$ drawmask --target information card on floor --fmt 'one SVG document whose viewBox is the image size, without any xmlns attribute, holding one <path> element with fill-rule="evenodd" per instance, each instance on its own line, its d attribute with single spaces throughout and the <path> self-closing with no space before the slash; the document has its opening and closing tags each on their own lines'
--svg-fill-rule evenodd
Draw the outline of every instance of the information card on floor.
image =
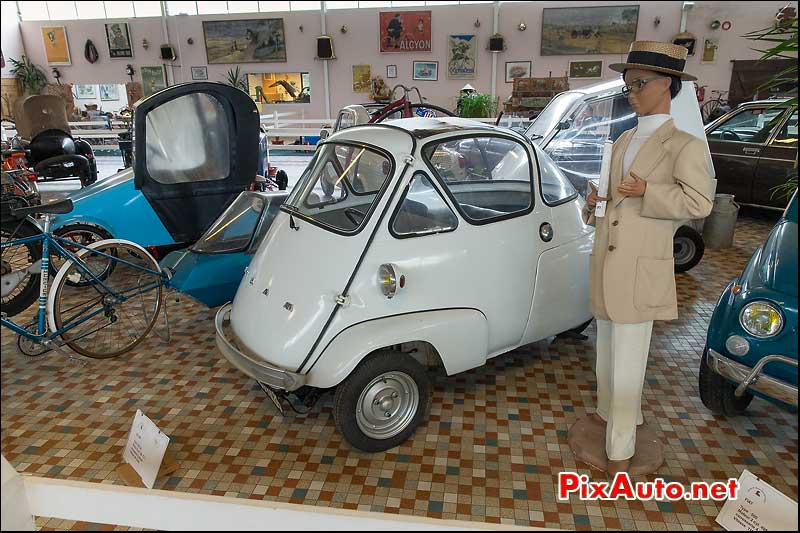
<svg viewBox="0 0 800 533">
<path fill-rule="evenodd" d="M 798 531 L 798 512 L 797 503 L 745 469 L 739 479 L 739 497 L 735 500 L 727 500 L 717 518 L 716 522 L 729 531 Z"/>
<path fill-rule="evenodd" d="M 131 465 L 141 478 L 144 485 L 148 488 L 153 488 L 157 476 L 169 442 L 169 437 L 159 430 L 156 426 L 141 410 L 137 410 L 124 452 L 123 457 L 124 461 Z"/>
</svg>

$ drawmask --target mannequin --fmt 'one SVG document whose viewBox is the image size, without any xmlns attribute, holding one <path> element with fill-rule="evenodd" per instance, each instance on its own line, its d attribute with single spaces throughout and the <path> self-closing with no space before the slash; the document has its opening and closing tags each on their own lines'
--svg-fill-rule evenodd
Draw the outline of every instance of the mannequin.
<svg viewBox="0 0 800 533">
<path fill-rule="evenodd" d="M 653 434 L 642 425 L 641 398 L 654 320 L 672 320 L 678 317 L 672 245 L 673 228 L 675 221 L 706 217 L 712 209 L 711 179 L 707 167 L 704 141 L 676 128 L 670 114 L 671 101 L 681 89 L 681 80 L 697 79 L 683 72 L 687 50 L 680 46 L 649 41 L 637 41 L 632 44 L 627 62 L 609 66 L 623 75 L 628 100 L 639 119 L 638 127 L 623 133 L 612 148 L 609 195 L 602 199 L 593 187 L 583 210 L 584 222 L 596 227 L 594 248 L 590 268 L 590 301 L 597 323 L 597 409 L 590 417 L 577 423 L 570 431 L 570 444 L 578 457 L 605 470 L 612 476 L 619 472 L 644 473 L 655 472 L 663 460 L 662 447 Z M 602 200 L 607 202 L 605 217 L 595 217 L 596 204 Z"/>
</svg>

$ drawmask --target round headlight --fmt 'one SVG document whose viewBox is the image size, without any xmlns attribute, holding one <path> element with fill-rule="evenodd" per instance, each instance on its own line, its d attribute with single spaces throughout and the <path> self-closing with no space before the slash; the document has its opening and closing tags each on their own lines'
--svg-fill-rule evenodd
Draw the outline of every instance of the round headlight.
<svg viewBox="0 0 800 533">
<path fill-rule="evenodd" d="M 748 341 L 744 338 L 738 335 L 732 335 L 727 339 L 725 344 L 726 348 L 730 354 L 737 356 L 742 356 L 746 355 L 749 351 L 750 346 Z"/>
<path fill-rule="evenodd" d="M 740 317 L 740 322 L 742 326 L 747 332 L 756 337 L 762 338 L 774 336 L 780 332 L 783 326 L 783 318 L 780 311 L 776 307 L 769 303 L 764 301 L 757 301 L 746 305 L 742 311 Z"/>
</svg>

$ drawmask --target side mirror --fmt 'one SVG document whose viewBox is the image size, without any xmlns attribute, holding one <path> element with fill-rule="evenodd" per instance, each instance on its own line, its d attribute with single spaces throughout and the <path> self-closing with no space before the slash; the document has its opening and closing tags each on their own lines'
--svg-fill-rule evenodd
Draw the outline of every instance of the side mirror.
<svg viewBox="0 0 800 533">
<path fill-rule="evenodd" d="M 320 139 L 323 140 L 329 137 L 330 135 L 330 130 L 326 129 L 322 129 L 320 132 Z"/>
</svg>

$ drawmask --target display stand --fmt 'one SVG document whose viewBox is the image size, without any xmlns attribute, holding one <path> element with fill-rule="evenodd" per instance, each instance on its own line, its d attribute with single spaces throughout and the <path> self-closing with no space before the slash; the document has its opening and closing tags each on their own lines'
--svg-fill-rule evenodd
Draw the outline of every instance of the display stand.
<svg viewBox="0 0 800 533">
<path fill-rule="evenodd" d="M 568 439 L 569 445 L 577 459 L 588 464 L 595 469 L 607 472 L 607 457 L 605 448 L 606 438 L 606 426 L 590 416 L 586 416 L 575 423 L 569 430 Z M 637 427 L 636 434 L 636 451 L 627 472 L 631 475 L 644 475 L 656 472 L 663 463 L 664 459 L 663 446 L 653 430 L 644 424 Z"/>
<path fill-rule="evenodd" d="M 132 466 L 126 462 L 117 467 L 115 471 L 128 486 L 146 488 L 140 476 Z M 169 450 L 167 450 L 158 471 L 158 475 L 157 479 L 167 476 L 178 470 L 179 464 L 176 453 Z"/>
</svg>

